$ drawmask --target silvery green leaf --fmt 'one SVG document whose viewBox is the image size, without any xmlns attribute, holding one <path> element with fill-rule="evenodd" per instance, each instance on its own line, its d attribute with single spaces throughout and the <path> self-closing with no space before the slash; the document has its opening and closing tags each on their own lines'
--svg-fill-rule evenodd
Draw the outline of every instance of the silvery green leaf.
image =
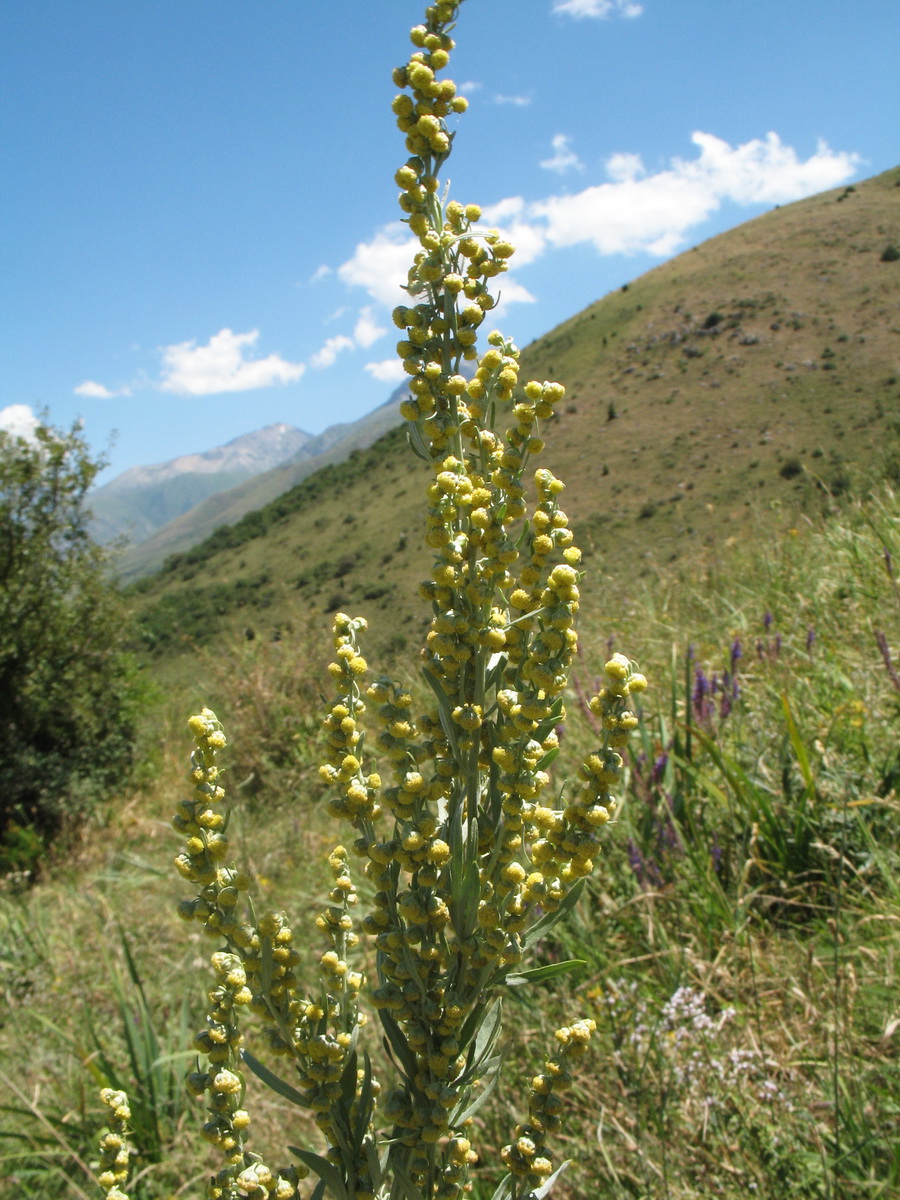
<svg viewBox="0 0 900 1200">
<path fill-rule="evenodd" d="M 587 966 L 586 960 L 575 959 L 558 962 L 507 975 L 505 982 L 509 987 L 519 987 L 531 983 L 549 979 L 562 974 L 568 973 L 577 968 Z"/>
<path fill-rule="evenodd" d="M 476 1097 L 461 1112 L 453 1114 L 452 1123 L 454 1127 L 460 1127 L 471 1117 L 475 1115 L 495 1090 L 498 1082 L 503 1059 L 502 1055 L 498 1055 L 487 1064 L 488 1069 L 482 1077 L 483 1086 Z"/>
<path fill-rule="evenodd" d="M 286 1149 L 317 1174 L 320 1180 L 320 1185 L 325 1184 L 336 1200 L 348 1200 L 345 1184 L 336 1166 L 321 1156 L 313 1152 L 289 1145 Z"/>
<path fill-rule="evenodd" d="M 544 770 L 557 758 L 560 752 L 560 748 L 557 746 L 546 753 L 539 761 L 537 765 L 537 769 Z"/>
<path fill-rule="evenodd" d="M 513 1194 L 513 1176 L 508 1174 L 503 1179 L 493 1194 L 490 1200 L 510 1200 Z"/>
<path fill-rule="evenodd" d="M 397 1023 L 387 1009 L 381 1008 L 377 1012 L 386 1035 L 385 1044 L 389 1049 L 393 1049 L 408 1080 L 412 1079 L 415 1075 L 417 1070 L 415 1058 L 404 1036 Z"/>
<path fill-rule="evenodd" d="M 356 1092 L 357 1072 L 357 1055 L 354 1049 L 348 1056 L 340 1080 L 342 1100 L 348 1105 L 353 1101 Z"/>
<path fill-rule="evenodd" d="M 407 427 L 407 439 L 409 444 L 415 455 L 424 461 L 430 463 L 432 460 L 431 456 L 426 447 L 421 431 L 416 423 L 410 423 Z"/>
<path fill-rule="evenodd" d="M 308 1107 L 309 1102 L 300 1091 L 276 1075 L 247 1050 L 241 1050 L 241 1057 L 254 1074 L 270 1087 L 274 1091 L 297 1106 Z"/>
<path fill-rule="evenodd" d="M 584 888 L 584 879 L 578 881 L 564 898 L 556 911 L 545 914 L 534 926 L 523 935 L 522 940 L 523 949 L 527 950 L 556 925 L 576 904 Z"/>
<path fill-rule="evenodd" d="M 261 960 L 260 975 L 263 994 L 268 994 L 271 986 L 274 966 L 273 943 L 270 936 L 266 936 L 262 938 L 261 955 Z"/>
<path fill-rule="evenodd" d="M 557 1169 L 539 1188 L 532 1191 L 529 1195 L 528 1200 L 543 1200 L 548 1194 L 559 1177 L 569 1165 L 571 1160 L 565 1160 Z"/>
</svg>

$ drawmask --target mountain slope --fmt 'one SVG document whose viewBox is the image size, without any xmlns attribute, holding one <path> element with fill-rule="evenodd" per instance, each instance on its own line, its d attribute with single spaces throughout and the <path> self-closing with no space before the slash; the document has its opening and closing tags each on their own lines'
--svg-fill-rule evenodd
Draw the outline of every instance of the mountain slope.
<svg viewBox="0 0 900 1200">
<path fill-rule="evenodd" d="M 324 466 L 344 461 L 353 451 L 369 447 L 388 430 L 400 424 L 399 403 L 407 388 L 403 383 L 380 408 L 356 421 L 329 426 L 322 434 L 308 438 L 292 456 L 271 469 L 217 492 L 188 510 L 184 510 L 140 544 L 132 547 L 120 558 L 120 575 L 123 580 L 130 580 L 158 568 L 169 556 L 189 549 L 223 525 L 232 524 L 249 512 L 260 509 Z"/>
<path fill-rule="evenodd" d="M 610 630 L 606 594 L 627 595 L 630 580 L 665 563 L 691 574 L 730 543 L 775 528 L 761 519 L 774 507 L 784 523 L 820 508 L 826 495 L 847 489 L 858 466 L 900 473 L 900 262 L 881 261 L 886 245 L 900 242 L 900 169 L 855 186 L 822 194 L 767 214 L 672 259 L 565 322 L 524 350 L 522 377 L 561 379 L 569 389 L 559 417 L 545 429 L 546 463 L 567 482 L 566 506 L 586 557 L 586 607 Z M 311 621 L 323 624 L 338 605 L 369 614 L 378 639 L 397 645 L 426 618 L 415 585 L 427 572 L 428 556 L 421 544 L 425 472 L 398 429 L 345 464 L 320 471 L 267 506 L 170 560 L 159 574 L 143 582 L 137 602 L 148 647 L 163 654 L 227 628 L 247 628 L 266 635 Z"/>
<path fill-rule="evenodd" d="M 224 445 L 205 452 L 184 455 L 163 463 L 131 468 L 92 493 L 90 498 L 95 536 L 103 542 L 126 534 L 133 543 L 145 540 L 161 526 L 184 513 L 214 493 L 232 488 L 243 480 L 269 470 L 300 452 L 312 440 L 309 434 L 289 424 L 278 423 L 233 439 Z"/>
</svg>

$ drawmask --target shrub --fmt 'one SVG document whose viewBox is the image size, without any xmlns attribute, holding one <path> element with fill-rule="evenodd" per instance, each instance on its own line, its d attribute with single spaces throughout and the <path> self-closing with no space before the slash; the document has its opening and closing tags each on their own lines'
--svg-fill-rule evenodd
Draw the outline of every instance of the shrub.
<svg viewBox="0 0 900 1200">
<path fill-rule="evenodd" d="M 0 870 L 33 868 L 43 843 L 53 839 L 66 824 L 83 819 L 97 798 L 119 781 L 131 762 L 139 692 L 133 667 L 124 649 L 124 617 L 120 598 L 108 572 L 108 556 L 88 536 L 85 496 L 102 463 L 93 459 L 77 427 L 65 434 L 40 423 L 28 438 L 0 431 L 0 784 Z"/>
</svg>

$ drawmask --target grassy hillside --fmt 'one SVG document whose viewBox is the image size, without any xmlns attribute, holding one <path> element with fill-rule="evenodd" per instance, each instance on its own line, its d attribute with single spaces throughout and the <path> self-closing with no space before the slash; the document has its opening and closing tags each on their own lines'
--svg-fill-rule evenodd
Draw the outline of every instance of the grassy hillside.
<svg viewBox="0 0 900 1200">
<path fill-rule="evenodd" d="M 622 589 L 631 577 L 669 562 L 688 572 L 730 540 L 751 537 L 762 513 L 776 506 L 786 519 L 819 508 L 826 493 L 844 493 L 857 466 L 900 471 L 900 263 L 884 250 L 900 243 L 900 168 L 872 179 L 780 208 L 684 253 L 589 307 L 526 348 L 522 377 L 561 379 L 569 390 L 561 414 L 545 433 L 552 467 L 567 483 L 566 503 L 591 571 Z M 399 648 L 421 617 L 414 586 L 424 572 L 419 530 L 424 473 L 399 428 L 342 464 L 329 466 L 196 547 L 171 558 L 157 575 L 141 583 L 137 606 L 150 650 L 168 654 L 190 641 L 206 642 L 224 628 L 249 629 L 266 637 L 310 620 L 325 626 L 328 612 L 349 606 L 369 614 L 384 640 Z"/>
</svg>

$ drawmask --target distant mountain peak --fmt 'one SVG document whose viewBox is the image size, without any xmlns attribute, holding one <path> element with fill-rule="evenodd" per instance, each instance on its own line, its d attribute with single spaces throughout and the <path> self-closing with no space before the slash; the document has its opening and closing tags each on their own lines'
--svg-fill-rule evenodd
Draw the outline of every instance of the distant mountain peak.
<svg viewBox="0 0 900 1200">
<path fill-rule="evenodd" d="M 95 495 L 114 493 L 165 482 L 185 474 L 207 475 L 222 472 L 232 474 L 254 475 L 274 468 L 297 453 L 312 438 L 308 433 L 283 421 L 237 437 L 222 445 L 203 452 L 184 454 L 166 462 L 130 468 L 99 489 Z"/>
<path fill-rule="evenodd" d="M 94 534 L 103 543 L 125 535 L 135 544 L 148 538 L 158 529 L 216 493 L 230 489 L 250 478 L 271 471 L 296 455 L 312 440 L 308 433 L 283 421 L 237 437 L 223 445 L 204 452 L 185 454 L 166 462 L 131 468 L 90 494 Z"/>
</svg>

